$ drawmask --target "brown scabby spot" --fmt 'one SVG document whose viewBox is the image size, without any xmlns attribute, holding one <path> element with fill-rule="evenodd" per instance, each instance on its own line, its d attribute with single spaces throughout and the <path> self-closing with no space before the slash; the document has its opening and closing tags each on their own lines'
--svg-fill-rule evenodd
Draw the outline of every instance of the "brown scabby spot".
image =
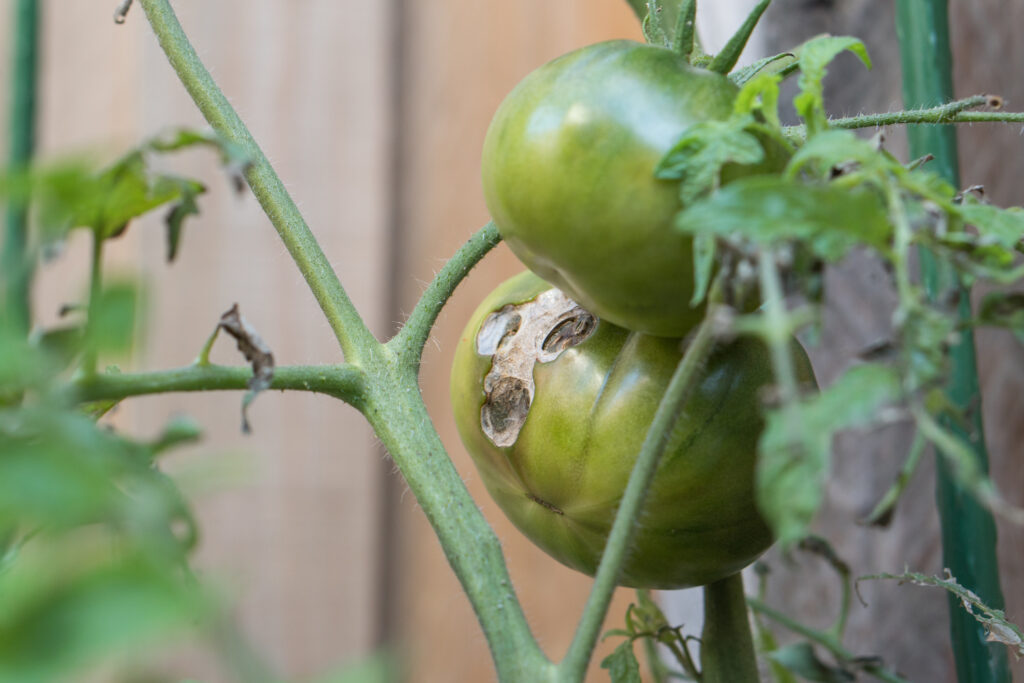
<svg viewBox="0 0 1024 683">
<path fill-rule="evenodd" d="M 551 503 L 532 494 L 527 493 L 527 497 L 532 501 L 553 512 L 559 515 L 565 515 L 564 511 Z"/>
<path fill-rule="evenodd" d="M 514 444 L 527 417 L 534 393 L 533 371 L 535 364 L 553 361 L 565 350 L 581 343 L 593 333 L 597 326 L 597 319 L 557 289 L 549 289 L 532 300 L 518 305 L 508 305 L 488 316 L 482 324 L 476 338 L 477 354 L 492 357 L 492 367 L 483 380 L 485 400 L 481 410 L 481 428 L 495 446 L 506 447 Z"/>
</svg>

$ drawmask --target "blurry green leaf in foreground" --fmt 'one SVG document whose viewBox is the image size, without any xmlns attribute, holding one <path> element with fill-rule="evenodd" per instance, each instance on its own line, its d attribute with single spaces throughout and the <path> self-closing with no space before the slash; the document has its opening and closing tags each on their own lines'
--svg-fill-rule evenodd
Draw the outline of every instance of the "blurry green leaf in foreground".
<svg viewBox="0 0 1024 683">
<path fill-rule="evenodd" d="M 875 417 L 879 409 L 898 400 L 900 396 L 899 376 L 890 368 L 876 364 L 864 364 L 849 370 L 820 394 L 770 412 L 759 444 L 760 456 L 758 461 L 757 488 L 759 507 L 781 543 L 788 544 L 803 537 L 821 503 L 825 479 L 828 472 L 832 440 L 839 430 L 869 424 Z"/>
<path fill-rule="evenodd" d="M 313 683 L 395 683 L 401 679 L 398 666 L 394 657 L 386 652 L 380 652 L 358 662 L 346 665 L 338 670 L 324 676 L 316 678 Z"/>
<path fill-rule="evenodd" d="M 119 281 L 105 285 L 90 311 L 87 342 L 90 351 L 121 355 L 131 352 L 137 326 L 136 319 L 137 313 L 140 309 L 140 293 L 137 285 L 128 281 Z"/>
<path fill-rule="evenodd" d="M 803 185 L 775 176 L 757 176 L 733 181 L 709 197 L 692 205 L 678 215 L 677 227 L 687 233 L 710 232 L 721 238 L 742 237 L 768 248 L 789 241 L 797 241 L 820 257 L 830 261 L 838 260 L 854 247 L 863 244 L 887 252 L 892 230 L 885 209 L 875 193 L 867 190 L 853 190 L 825 185 Z"/>
<path fill-rule="evenodd" d="M 819 659 L 810 643 L 802 642 L 789 645 L 770 652 L 767 656 L 772 661 L 797 674 L 806 680 L 823 683 L 845 683 L 855 680 L 855 676 L 840 668 L 828 665 Z"/>
<path fill-rule="evenodd" d="M 764 159 L 765 153 L 757 137 L 746 130 L 754 121 L 753 115 L 734 117 L 724 121 L 706 121 L 695 124 L 687 128 L 683 136 L 664 156 L 656 169 L 656 177 L 663 179 L 681 179 L 679 187 L 681 200 L 685 206 L 720 185 L 723 171 L 727 164 L 746 165 L 759 163 Z"/>
<path fill-rule="evenodd" d="M 612 653 L 603 659 L 600 665 L 602 669 L 607 669 L 612 683 L 642 683 L 639 670 L 639 664 L 633 652 L 633 642 L 628 639 L 620 643 Z"/>
<path fill-rule="evenodd" d="M 249 162 L 239 146 L 214 134 L 183 129 L 150 139 L 102 170 L 96 172 L 88 163 L 76 161 L 32 169 L 26 173 L 0 173 L 0 198 L 12 198 L 20 202 L 31 201 L 41 233 L 42 242 L 59 242 L 71 228 L 82 227 L 91 228 L 100 240 L 119 236 L 134 219 L 161 206 L 170 206 L 166 221 L 168 233 L 168 260 L 173 260 L 179 245 L 184 219 L 198 213 L 197 197 L 207 190 L 199 181 L 157 171 L 151 162 L 155 156 L 198 146 L 212 147 L 217 150 L 237 189 L 241 187 L 239 179 Z"/>
<path fill-rule="evenodd" d="M 77 680 L 90 667 L 113 655 L 137 654 L 138 647 L 155 645 L 168 636 L 193 624 L 207 612 L 206 601 L 186 579 L 142 558 L 116 552 L 100 543 L 76 547 L 71 543 L 55 543 L 55 539 L 42 539 L 34 545 L 44 547 L 35 557 L 28 551 L 12 570 L 0 576 L 0 593 L 8 597 L 0 611 L 0 683 L 42 683 Z"/>
</svg>

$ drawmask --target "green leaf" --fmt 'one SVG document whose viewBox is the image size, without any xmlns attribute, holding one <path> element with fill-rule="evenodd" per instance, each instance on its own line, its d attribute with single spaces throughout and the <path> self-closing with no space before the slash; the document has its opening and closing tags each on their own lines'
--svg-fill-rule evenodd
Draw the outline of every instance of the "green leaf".
<svg viewBox="0 0 1024 683">
<path fill-rule="evenodd" d="M 841 668 L 827 665 L 819 659 L 812 645 L 807 642 L 799 642 L 775 650 L 767 654 L 768 658 L 809 681 L 824 683 L 847 683 L 855 680 L 855 676 Z"/>
<path fill-rule="evenodd" d="M 760 111 L 767 123 L 776 129 L 781 129 L 778 108 L 780 75 L 774 74 L 760 74 L 745 83 L 737 96 L 734 106 L 735 113 L 740 115 L 752 114 L 756 111 Z"/>
<path fill-rule="evenodd" d="M 828 179 L 834 169 L 854 163 L 867 170 L 901 169 L 900 164 L 894 160 L 887 164 L 889 158 L 868 141 L 858 137 L 852 131 L 835 129 L 822 132 L 807 141 L 791 158 L 785 171 L 786 177 L 794 179 L 807 170 L 808 166 L 812 166 L 812 174 L 819 179 Z"/>
<path fill-rule="evenodd" d="M 695 287 L 690 303 L 694 307 L 700 304 L 706 296 L 714 269 L 716 246 L 713 235 L 706 233 L 701 233 L 694 236 L 693 245 L 694 277 Z"/>
<path fill-rule="evenodd" d="M 96 194 L 93 201 L 81 207 L 73 218 L 73 225 L 90 227 L 100 239 L 107 239 L 121 235 L 131 220 L 163 204 L 180 199 L 181 186 L 163 176 L 151 177 L 145 158 L 141 150 L 134 150 L 98 176 Z"/>
<path fill-rule="evenodd" d="M 172 206 L 166 217 L 167 251 L 166 259 L 169 264 L 175 260 L 180 242 L 184 220 L 189 216 L 199 215 L 199 210 L 196 199 L 199 194 L 205 192 L 205 188 L 197 183 L 191 183 L 184 180 L 181 187 L 182 191 L 179 201 Z"/>
<path fill-rule="evenodd" d="M 975 226 L 979 234 L 978 244 L 997 244 L 1010 249 L 1018 249 L 1024 240 L 1024 207 L 1011 207 L 1005 209 L 975 201 L 966 201 L 956 209 L 960 217 L 965 223 Z"/>
<path fill-rule="evenodd" d="M 5 397 L 11 397 L 29 388 L 42 384 L 59 370 L 60 366 L 54 362 L 54 358 L 44 350 L 34 345 L 19 335 L 9 334 L 7 328 L 0 326 L 0 409 L 5 405 Z"/>
<path fill-rule="evenodd" d="M 767 75 L 778 76 L 780 80 L 798 68 L 798 56 L 792 52 L 787 52 L 760 59 L 752 64 L 732 72 L 729 77 L 735 84 L 741 86 L 756 76 Z"/>
<path fill-rule="evenodd" d="M 798 83 L 801 92 L 794 100 L 794 105 L 798 113 L 805 121 L 808 138 L 828 128 L 827 115 L 824 105 L 823 84 L 827 66 L 842 52 L 849 51 L 857 55 L 867 67 L 871 69 L 871 60 L 863 43 L 856 38 L 844 37 L 820 36 L 809 41 L 800 48 L 800 57 L 799 62 L 801 73 Z"/>
<path fill-rule="evenodd" d="M 90 164 L 80 161 L 63 162 L 56 166 L 33 168 L 26 172 L 0 174 L 0 196 L 34 203 L 43 243 L 59 242 L 74 226 L 91 228 L 101 240 L 119 236 L 132 220 L 160 206 L 173 204 L 168 220 L 170 252 L 175 252 L 183 219 L 198 212 L 195 198 L 205 191 L 204 185 L 194 180 L 155 172 L 149 163 L 155 155 L 177 152 L 195 146 L 206 146 L 216 150 L 239 191 L 245 186 L 242 175 L 251 164 L 251 159 L 243 147 L 216 134 L 183 129 L 150 139 L 103 170 L 95 172 Z"/>
<path fill-rule="evenodd" d="M 183 416 L 173 417 L 165 426 L 163 433 L 153 442 L 148 446 L 154 456 L 181 445 L 195 443 L 200 439 L 202 432 L 200 425 L 191 417 Z"/>
<path fill-rule="evenodd" d="M 877 195 L 869 190 L 840 188 L 827 185 L 808 185 L 792 182 L 777 176 L 754 176 L 733 181 L 707 198 L 693 204 L 678 215 L 676 224 L 679 229 L 692 234 L 711 233 L 721 238 L 740 236 L 767 248 L 789 241 L 796 241 L 824 259 L 835 262 L 855 246 L 867 245 L 887 254 L 892 232 L 885 209 Z"/>
<path fill-rule="evenodd" d="M 379 652 L 363 660 L 345 665 L 338 670 L 326 675 L 315 679 L 315 683 L 395 683 L 402 679 L 395 657 L 386 652 Z"/>
<path fill-rule="evenodd" d="M 733 117 L 724 121 L 705 121 L 691 126 L 674 146 L 669 150 L 656 167 L 655 174 L 657 178 L 681 180 L 680 194 L 683 205 L 688 205 L 702 195 L 717 188 L 721 183 L 723 167 L 727 164 L 751 165 L 761 162 L 765 156 L 764 149 L 756 136 L 745 129 L 754 122 L 753 117 Z"/>
<path fill-rule="evenodd" d="M 639 670 L 639 664 L 634 654 L 631 640 L 625 640 L 609 655 L 603 659 L 600 665 L 602 669 L 608 669 L 612 683 L 642 683 Z"/>
<path fill-rule="evenodd" d="M 0 577 L 0 589 L 19 590 L 19 601 L 7 605 L 0 619 L 0 683 L 46 683 L 77 679 L 88 669 L 115 655 L 160 643 L 167 637 L 188 627 L 208 611 L 205 598 L 181 579 L 165 569 L 129 556 L 106 563 L 80 553 L 67 557 L 54 556 L 53 561 L 63 561 L 67 566 L 55 569 L 38 566 L 38 562 L 25 562 L 19 569 Z"/>
<path fill-rule="evenodd" d="M 125 354 L 130 352 L 133 346 L 141 295 L 137 285 L 128 281 L 107 283 L 93 304 L 87 328 L 86 343 L 87 348 L 98 353 Z"/>
<path fill-rule="evenodd" d="M 900 379 L 896 372 L 880 364 L 865 364 L 850 369 L 828 388 L 817 395 L 790 406 L 783 406 L 768 413 L 766 427 L 760 439 L 757 478 L 757 491 L 759 507 L 781 543 L 788 544 L 804 537 L 808 526 L 820 506 L 825 478 L 828 472 L 832 441 L 838 430 L 869 424 L 881 408 L 898 400 L 901 396 Z"/>
</svg>

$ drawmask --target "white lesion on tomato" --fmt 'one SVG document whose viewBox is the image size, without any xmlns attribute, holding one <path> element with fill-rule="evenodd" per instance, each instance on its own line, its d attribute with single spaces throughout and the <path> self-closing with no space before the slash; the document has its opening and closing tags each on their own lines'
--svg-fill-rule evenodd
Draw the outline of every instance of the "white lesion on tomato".
<svg viewBox="0 0 1024 683">
<path fill-rule="evenodd" d="M 516 441 L 529 412 L 535 389 L 533 370 L 536 363 L 552 362 L 565 350 L 579 344 L 591 335 L 597 327 L 597 319 L 558 289 L 553 288 L 543 292 L 533 299 L 519 305 L 508 305 L 486 317 L 476 337 L 476 350 L 479 355 L 492 357 L 492 365 L 483 382 L 485 398 L 481 411 L 481 427 L 489 439 L 498 447 L 512 446 Z"/>
</svg>

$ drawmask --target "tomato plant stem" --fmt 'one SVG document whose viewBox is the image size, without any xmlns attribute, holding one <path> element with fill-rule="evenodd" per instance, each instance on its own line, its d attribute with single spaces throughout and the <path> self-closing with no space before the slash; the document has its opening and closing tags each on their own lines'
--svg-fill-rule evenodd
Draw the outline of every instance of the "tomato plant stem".
<svg viewBox="0 0 1024 683">
<path fill-rule="evenodd" d="M 1024 112 L 982 111 L 968 111 L 968 110 L 992 104 L 994 97 L 987 95 L 977 95 L 952 101 L 940 105 L 893 112 L 870 114 L 839 118 L 829 120 L 830 128 L 857 129 L 894 125 L 990 122 L 1024 123 Z M 783 131 L 787 136 L 803 138 L 805 129 L 803 125 L 783 127 Z"/>
<path fill-rule="evenodd" d="M 704 624 L 702 632 L 700 653 L 702 677 L 702 683 L 757 683 L 759 679 L 743 584 L 742 575 L 738 573 L 704 587 Z"/>
<path fill-rule="evenodd" d="M 447 454 L 421 399 L 415 370 L 399 364 L 385 348 L 368 362 L 369 390 L 362 410 L 403 475 L 418 503 L 440 539 L 448 560 L 473 606 L 486 636 L 501 682 L 542 683 L 555 680 L 556 670 L 534 640 L 511 582 L 498 539 L 473 500 Z"/>
<path fill-rule="evenodd" d="M 10 96 L 8 152 L 8 171 L 17 173 L 27 168 L 33 152 L 35 135 L 36 86 L 38 62 L 38 0 L 17 0 L 11 36 L 14 47 Z M 27 236 L 28 216 L 27 207 L 24 201 L 9 201 L 0 261 L 0 325 L 20 335 L 27 334 L 30 323 L 30 305 L 29 288 L 32 275 L 32 259 L 27 255 L 28 243 Z"/>
<path fill-rule="evenodd" d="M 186 367 L 152 372 L 97 374 L 76 379 L 72 384 L 78 401 L 112 400 L 159 393 L 228 390 L 245 390 L 253 372 L 248 366 L 196 365 Z M 349 364 L 333 365 L 287 366 L 275 368 L 273 379 L 269 388 L 273 390 L 295 390 L 317 392 L 335 397 L 357 406 L 361 404 L 365 380 L 364 373 L 358 368 Z"/>
<path fill-rule="evenodd" d="M 594 583 L 575 635 L 564 660 L 559 667 L 566 681 L 582 680 L 606 615 L 620 572 L 629 550 L 631 538 L 648 490 L 677 419 L 688 396 L 697 382 L 699 371 L 714 345 L 714 324 L 717 306 L 721 301 L 724 277 L 720 274 L 716 279 L 709 294 L 707 313 L 674 373 L 662 398 L 638 455 L 618 509 L 596 574 Z"/>
<path fill-rule="evenodd" d="M 406 323 L 395 337 L 387 345 L 406 364 L 418 366 L 421 355 L 431 329 L 444 304 L 450 297 L 457 286 L 473 267 L 492 249 L 499 243 L 501 238 L 494 223 L 490 222 L 478 231 L 454 254 L 428 286 L 415 306 Z"/>
<path fill-rule="evenodd" d="M 188 92 L 208 122 L 219 134 L 243 147 L 249 155 L 252 162 L 245 171 L 246 180 L 304 277 L 324 313 L 348 360 L 353 361 L 377 342 L 356 310 L 307 224 L 261 149 L 202 63 L 183 30 L 168 0 L 139 0 L 162 49 Z"/>
<path fill-rule="evenodd" d="M 102 284 L 102 276 L 104 241 L 100 235 L 94 231 L 92 235 L 92 242 L 90 266 L 90 282 L 87 311 L 86 338 L 94 337 L 97 332 L 97 320 L 100 314 L 99 310 Z M 87 377 L 96 374 L 97 351 L 92 342 L 88 342 L 85 349 L 82 365 L 82 371 Z"/>
<path fill-rule="evenodd" d="M 976 592 L 984 602 L 997 609 L 1004 607 L 995 549 L 996 531 L 993 516 L 956 479 L 945 457 L 939 458 L 937 464 L 937 497 L 942 530 L 943 561 L 961 585 Z M 904 101 L 908 107 L 923 107 L 951 99 L 953 91 L 947 0 L 897 0 L 897 23 L 902 59 Z M 961 609 L 953 595 L 949 599 L 952 642 L 959 680 L 987 683 L 1002 683 L 1010 680 L 1006 651 L 1002 645 L 986 642 L 984 629 L 969 612 Z M 978 468 L 983 472 L 987 470 L 987 457 L 983 432 L 973 334 L 967 327 L 952 348 L 953 380 L 947 391 L 950 401 L 967 414 L 966 427 L 957 422 L 948 422 L 947 427 L 967 443 L 973 444 Z M 947 126 L 912 126 L 908 131 L 912 156 L 935 155 L 936 170 L 955 186 L 959 186 L 956 130 Z M 959 316 L 963 321 L 971 318 L 970 294 L 949 266 L 937 260 L 929 252 L 922 252 L 921 259 L 924 281 L 930 297 L 938 297 L 952 289 L 959 292 Z"/>
</svg>

